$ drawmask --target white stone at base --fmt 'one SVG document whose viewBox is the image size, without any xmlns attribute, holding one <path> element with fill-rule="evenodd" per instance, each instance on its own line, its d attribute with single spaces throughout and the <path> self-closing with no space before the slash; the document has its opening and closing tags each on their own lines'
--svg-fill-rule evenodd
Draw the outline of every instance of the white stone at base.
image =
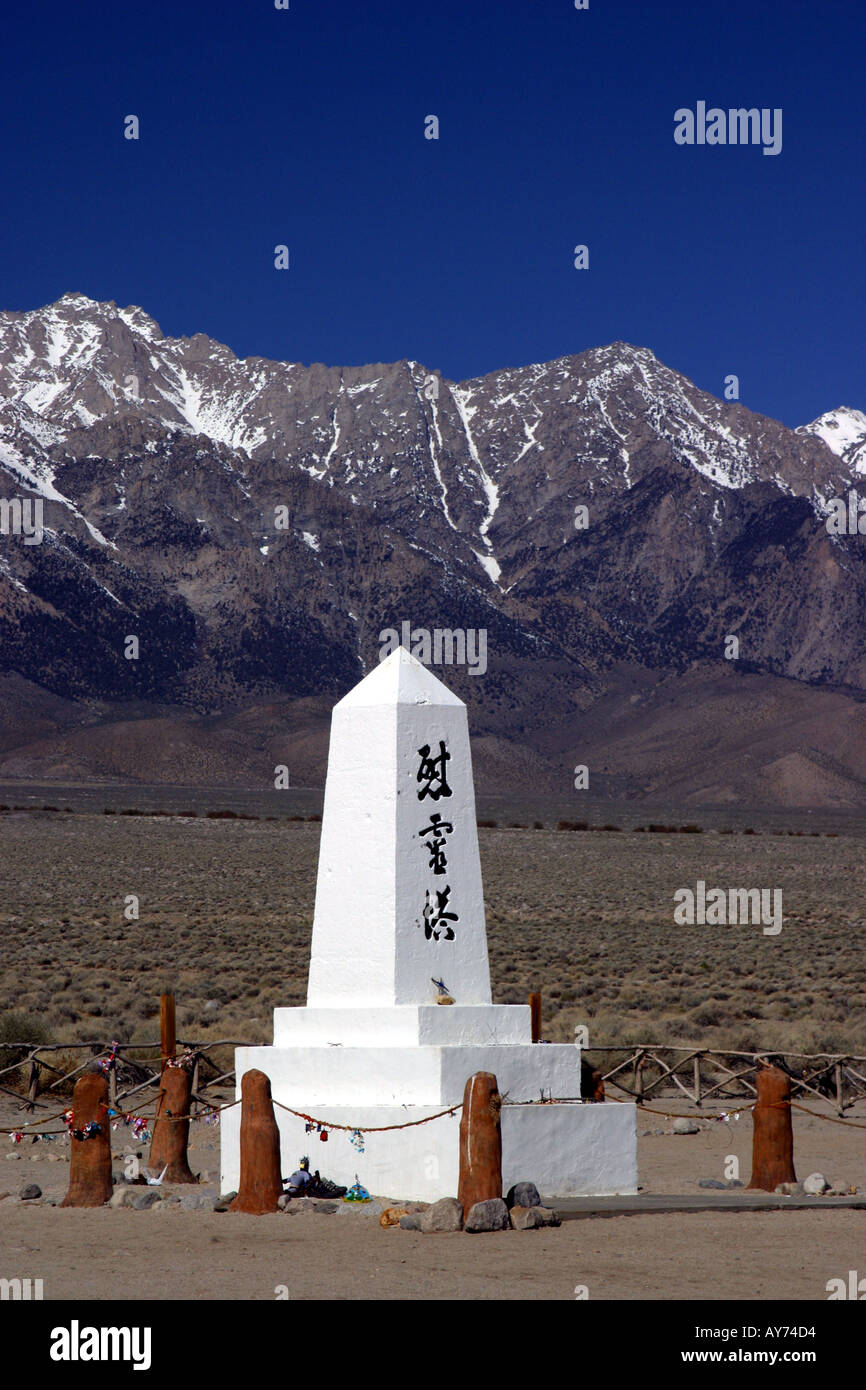
<svg viewBox="0 0 866 1390">
<path fill-rule="evenodd" d="M 531 1015 L 528 1005 L 443 1005 L 431 1004 L 384 1007 L 279 1007 L 274 1010 L 274 1047 L 311 1046 L 348 1046 L 405 1047 L 502 1043 L 531 1043 Z"/>
<path fill-rule="evenodd" d="M 629 1104 L 555 1104 L 507 1105 L 502 1110 L 503 1164 L 503 1192 L 520 1180 L 534 1181 L 545 1198 L 597 1195 L 634 1194 L 637 1190 L 636 1107 Z M 459 1170 L 459 1111 L 426 1124 L 378 1133 L 364 1133 L 365 1153 L 355 1150 L 346 1131 L 332 1130 L 324 1144 L 316 1133 L 305 1133 L 305 1122 L 275 1105 L 280 1134 L 283 1177 L 287 1177 L 298 1168 L 300 1157 L 309 1155 L 311 1168 L 341 1185 L 352 1186 L 357 1177 L 371 1194 L 406 1200 L 431 1201 L 457 1194 Z M 319 1118 L 360 1128 L 399 1124 L 433 1114 L 442 1107 L 425 1106 L 367 1107 L 329 1107 Z M 239 1145 L 241 1106 L 223 1112 L 221 1142 L 221 1191 L 236 1191 L 239 1184 Z"/>
<path fill-rule="evenodd" d="M 496 1076 L 501 1094 L 515 1101 L 532 1101 L 547 1097 L 572 1100 L 580 1097 L 580 1048 L 572 1044 L 545 1045 L 496 1043 L 483 1046 L 349 1047 L 345 1046 L 239 1047 L 234 1054 L 238 1088 L 244 1073 L 254 1067 L 270 1077 L 273 1098 L 311 1114 L 324 1105 L 428 1105 L 438 1109 L 462 1101 L 467 1078 L 479 1071 L 491 1072 Z"/>
</svg>

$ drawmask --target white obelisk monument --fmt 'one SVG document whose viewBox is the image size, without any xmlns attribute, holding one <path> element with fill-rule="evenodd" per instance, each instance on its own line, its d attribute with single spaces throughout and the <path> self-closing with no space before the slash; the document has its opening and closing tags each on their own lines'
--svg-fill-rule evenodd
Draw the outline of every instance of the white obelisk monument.
<svg viewBox="0 0 866 1390">
<path fill-rule="evenodd" d="M 295 1170 L 302 1154 L 331 1179 L 349 1185 L 358 1177 L 372 1193 L 423 1201 L 457 1193 L 459 1112 L 427 1120 L 461 1101 L 466 1079 L 479 1070 L 494 1072 L 507 1101 L 502 1114 L 504 1183 L 532 1179 L 546 1197 L 637 1191 L 636 1122 L 633 1105 L 580 1104 L 580 1049 L 575 1045 L 531 1044 L 529 1007 L 492 1004 L 466 707 L 425 667 L 400 647 L 333 708 L 306 1008 L 276 1008 L 273 1046 L 236 1049 L 237 1095 L 244 1070 L 257 1067 L 270 1077 L 280 1127 L 284 1176 Z M 222 1191 L 238 1186 L 240 1108 L 225 1112 L 222 1129 Z M 562 1104 L 540 1104 L 542 1095 Z"/>
</svg>

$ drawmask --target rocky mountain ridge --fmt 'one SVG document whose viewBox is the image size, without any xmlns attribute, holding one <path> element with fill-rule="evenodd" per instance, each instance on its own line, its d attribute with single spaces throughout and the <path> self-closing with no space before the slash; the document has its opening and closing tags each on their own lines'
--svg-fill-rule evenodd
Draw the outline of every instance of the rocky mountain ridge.
<svg viewBox="0 0 866 1390">
<path fill-rule="evenodd" d="M 45 533 L 40 545 L 0 533 L 0 662 L 10 713 L 0 733 L 0 775 L 167 777 L 166 758 L 140 736 L 151 718 L 179 749 L 176 781 L 208 779 L 208 729 L 222 775 L 235 782 L 266 775 L 276 743 L 305 778 L 321 778 L 328 707 L 378 659 L 382 631 L 408 620 L 415 628 L 487 631 L 486 672 L 447 667 L 438 673 L 469 703 L 483 782 L 559 787 L 589 742 L 600 780 L 626 795 L 648 795 L 671 775 L 650 751 L 652 728 L 626 739 L 634 763 L 613 771 L 611 723 L 647 722 L 651 689 L 713 705 L 719 681 L 742 693 L 742 711 L 721 734 L 731 771 L 683 786 L 682 796 L 778 796 L 769 765 L 791 754 L 801 760 L 788 797 L 858 803 L 866 794 L 866 768 L 859 753 L 830 773 L 824 700 L 842 701 L 838 714 L 858 731 L 866 680 L 863 538 L 827 534 L 827 501 L 856 486 L 866 469 L 866 415 L 841 407 L 796 430 L 704 393 L 645 349 L 621 343 L 456 384 L 414 361 L 342 369 L 243 358 L 205 336 L 167 339 L 146 312 L 69 294 L 41 310 L 0 313 L 0 497 L 42 499 Z M 733 752 L 757 707 L 773 709 L 777 735 L 742 776 Z M 45 729 L 30 717 L 38 690 L 55 710 Z M 803 743 L 802 691 L 814 710 L 814 733 Z M 789 750 L 784 729 L 796 705 L 798 745 Z M 719 744 L 717 710 L 706 726 L 707 746 Z M 723 655 L 731 634 L 740 642 L 736 662 Z M 128 636 L 138 637 L 139 657 L 127 659 Z M 134 727 L 135 758 L 123 756 Z M 235 731 L 220 743 L 219 720 Z"/>
</svg>

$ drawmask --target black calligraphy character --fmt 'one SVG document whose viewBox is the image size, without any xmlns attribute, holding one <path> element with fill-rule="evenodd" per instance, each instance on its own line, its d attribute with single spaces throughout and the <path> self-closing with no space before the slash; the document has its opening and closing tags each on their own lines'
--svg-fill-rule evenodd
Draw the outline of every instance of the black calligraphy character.
<svg viewBox="0 0 866 1390">
<path fill-rule="evenodd" d="M 436 890 L 436 906 L 432 903 L 429 890 L 426 890 L 423 914 L 425 926 L 425 938 L 439 940 L 439 929 L 446 923 L 459 921 L 457 914 L 445 911 L 450 897 L 450 886 L 446 886 L 442 891 Z M 454 931 L 450 925 L 445 925 L 444 940 L 455 940 Z"/>
<path fill-rule="evenodd" d="M 430 834 L 432 838 L 424 843 L 430 852 L 429 867 L 433 869 L 434 874 L 438 875 L 446 873 L 447 862 L 442 848 L 446 842 L 445 836 L 453 832 L 453 825 L 448 822 L 444 822 L 440 813 L 431 813 L 430 825 L 418 831 L 419 837 Z"/>
<path fill-rule="evenodd" d="M 430 745 L 424 745 L 418 751 L 421 757 L 421 762 L 415 780 L 426 783 L 418 793 L 418 799 L 422 800 L 428 795 L 436 802 L 443 796 L 451 797 L 452 791 L 447 783 L 445 764 L 451 757 L 445 746 L 444 740 L 439 740 L 439 757 L 430 757 Z"/>
</svg>

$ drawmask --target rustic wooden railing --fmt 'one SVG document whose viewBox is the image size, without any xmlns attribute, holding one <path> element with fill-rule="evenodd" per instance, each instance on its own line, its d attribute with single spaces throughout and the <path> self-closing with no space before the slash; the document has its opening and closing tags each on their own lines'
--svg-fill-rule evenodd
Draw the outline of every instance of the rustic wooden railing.
<svg viewBox="0 0 866 1390">
<path fill-rule="evenodd" d="M 696 1107 L 755 1096 L 754 1072 L 758 1066 L 774 1061 L 792 1076 L 792 1095 L 810 1095 L 833 1105 L 840 1116 L 866 1097 L 866 1057 L 850 1054 L 756 1052 L 647 1044 L 623 1046 L 593 1045 L 583 1054 L 602 1072 L 604 1083 L 642 1104 L 653 1096 L 680 1095 Z M 174 1055 L 174 1049 L 166 1051 L 164 1038 L 116 1045 L 99 1041 L 50 1044 L 0 1042 L 0 1056 L 9 1059 L 0 1070 L 0 1078 L 22 1072 L 27 1085 L 27 1095 L 0 1082 L 0 1091 L 14 1098 L 27 1112 L 50 1104 L 64 1083 L 72 1081 L 95 1060 L 106 1059 L 111 1106 L 117 1107 L 149 1088 L 158 1088 L 164 1057 Z M 235 1069 L 222 1070 L 210 1054 L 220 1049 L 252 1045 L 249 1040 L 229 1039 L 206 1041 L 179 1039 L 175 1043 L 191 1056 L 193 1101 L 204 1108 L 210 1104 L 204 1092 L 213 1087 L 234 1085 Z M 82 1062 L 65 1071 L 52 1064 L 51 1055 L 85 1053 Z M 49 1072 L 54 1078 L 46 1085 Z"/>
<path fill-rule="evenodd" d="M 641 1104 L 653 1094 L 683 1094 L 694 1106 L 757 1095 L 752 1079 L 757 1067 L 775 1062 L 792 1077 L 792 1096 L 808 1094 L 833 1104 L 840 1116 L 866 1096 L 866 1057 L 852 1054 L 804 1053 L 669 1046 L 665 1043 L 622 1046 L 592 1045 L 585 1051 L 602 1073 L 605 1085 L 612 1085 Z"/>
<path fill-rule="evenodd" d="M 53 1108 L 48 1098 L 53 1092 L 55 1108 L 57 1094 L 64 1083 L 72 1081 L 96 1060 L 105 1059 L 109 1086 L 109 1103 L 114 1108 L 128 1108 L 122 1104 L 149 1088 L 158 1088 L 162 1069 L 163 1052 L 161 1039 L 123 1044 L 96 1042 L 44 1044 L 0 1042 L 0 1056 L 8 1057 L 12 1051 L 20 1054 L 0 1069 L 0 1077 L 23 1072 L 27 1083 L 27 1095 L 0 1083 L 0 1091 L 14 1097 L 22 1109 Z M 200 1106 L 207 1107 L 210 1103 L 203 1093 L 209 1088 L 234 1082 L 235 1070 L 222 1071 L 209 1054 L 220 1048 L 252 1045 L 247 1040 L 223 1039 L 208 1042 L 178 1039 L 177 1044 L 189 1054 L 192 1068 L 192 1099 Z M 47 1059 L 49 1055 L 85 1052 L 83 1062 L 64 1072 Z M 46 1086 L 44 1073 L 54 1073 L 54 1079 Z"/>
<path fill-rule="evenodd" d="M 792 1096 L 811 1095 L 834 1105 L 840 1117 L 866 1096 L 866 1059 L 863 1055 L 742 1050 L 660 1044 L 585 1046 L 585 1056 L 595 1062 L 605 1082 L 641 1104 L 654 1094 L 682 1095 L 695 1106 L 757 1096 L 752 1078 L 759 1067 L 773 1063 L 792 1077 Z M 22 1042 L 0 1042 L 0 1061 L 18 1052 L 0 1068 L 0 1077 L 23 1071 L 27 1082 L 27 1096 L 0 1083 L 0 1091 L 12 1096 L 28 1112 L 47 1103 L 38 1099 L 40 1093 L 54 1093 L 99 1059 L 109 1078 L 109 1104 L 115 1108 L 148 1088 L 158 1088 L 163 1067 L 176 1057 L 178 1044 L 185 1049 L 185 1061 L 192 1069 L 192 1107 L 210 1105 L 202 1092 L 220 1084 L 234 1084 L 235 1069 L 221 1070 L 209 1054 L 220 1048 L 253 1045 L 238 1039 L 199 1041 L 176 1039 L 174 995 L 167 992 L 160 997 L 160 1038 L 151 1042 L 92 1042 L 41 1044 Z M 542 998 L 538 992 L 529 995 L 532 1042 L 542 1042 Z M 47 1061 L 44 1054 L 85 1051 L 85 1061 L 64 1072 Z M 57 1078 L 43 1088 L 42 1071 L 53 1072 Z M 612 1054 L 613 1065 L 599 1065 L 595 1059 Z M 576 1041 L 586 1031 L 576 1029 Z"/>
</svg>

